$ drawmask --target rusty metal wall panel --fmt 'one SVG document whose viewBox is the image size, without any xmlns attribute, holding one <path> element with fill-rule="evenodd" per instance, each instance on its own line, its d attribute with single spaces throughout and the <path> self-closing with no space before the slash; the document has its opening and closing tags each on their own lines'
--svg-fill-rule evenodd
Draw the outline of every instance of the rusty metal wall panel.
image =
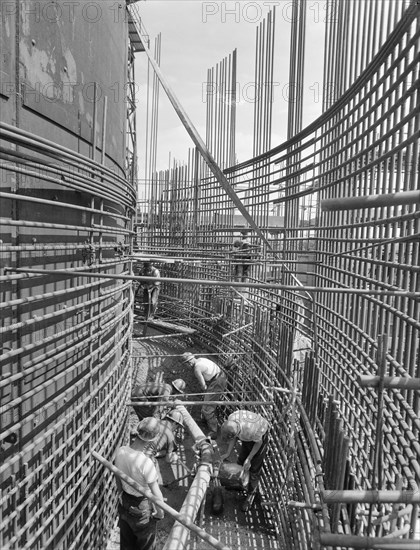
<svg viewBox="0 0 420 550">
<path fill-rule="evenodd" d="M 2 62 L 2 93 L 9 99 L 4 106 L 3 120 L 7 121 L 8 111 L 15 112 L 15 98 L 18 93 L 18 123 L 21 127 L 70 147 L 76 147 L 75 136 L 79 139 L 79 150 L 86 144 L 91 144 L 94 121 L 94 108 L 96 104 L 96 144 L 99 151 L 101 144 L 104 98 L 108 100 L 106 121 L 106 155 L 120 170 L 124 170 L 125 156 L 125 139 L 127 59 L 128 43 L 126 12 L 116 3 L 108 1 L 94 2 L 73 2 L 42 0 L 35 2 L 25 0 L 18 2 L 5 2 L 2 6 L 2 36 L 4 56 Z M 19 62 L 19 72 L 15 75 L 15 63 Z M 48 123 L 41 123 L 44 116 Z"/>
</svg>

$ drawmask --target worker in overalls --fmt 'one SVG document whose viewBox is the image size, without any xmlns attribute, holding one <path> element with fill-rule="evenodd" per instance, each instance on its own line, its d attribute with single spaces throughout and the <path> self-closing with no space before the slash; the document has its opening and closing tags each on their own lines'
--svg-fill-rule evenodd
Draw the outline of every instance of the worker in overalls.
<svg viewBox="0 0 420 550">
<path fill-rule="evenodd" d="M 201 387 L 205 393 L 204 402 L 202 409 L 202 414 L 210 431 L 207 435 L 213 439 L 217 438 L 218 425 L 216 413 L 217 405 L 209 402 L 220 400 L 227 387 L 227 379 L 225 374 L 221 368 L 214 362 L 209 359 L 202 357 L 195 357 L 191 352 L 187 352 L 182 355 L 183 359 L 183 363 L 186 363 L 194 369 L 194 373 Z"/>
<path fill-rule="evenodd" d="M 142 281 L 135 294 L 137 295 L 141 287 L 143 290 L 143 298 L 144 316 L 147 321 L 154 318 L 157 308 L 160 290 L 160 281 Z M 152 265 L 150 261 L 145 261 L 143 269 L 139 274 L 139 276 L 148 276 L 156 278 L 160 278 L 160 271 L 156 267 Z"/>
</svg>

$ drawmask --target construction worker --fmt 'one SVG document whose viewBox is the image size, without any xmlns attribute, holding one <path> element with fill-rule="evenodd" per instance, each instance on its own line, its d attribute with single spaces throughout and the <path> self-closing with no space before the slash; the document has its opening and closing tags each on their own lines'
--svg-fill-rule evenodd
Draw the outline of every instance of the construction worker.
<svg viewBox="0 0 420 550">
<path fill-rule="evenodd" d="M 213 401 L 219 401 L 226 390 L 227 382 L 226 376 L 220 367 L 214 362 L 209 359 L 202 357 L 197 359 L 191 352 L 187 352 L 182 355 L 183 362 L 194 368 L 194 373 L 198 381 L 201 388 L 206 392 L 204 398 L 204 404 L 202 408 L 202 414 L 208 426 L 209 430 L 208 436 L 213 439 L 217 439 L 218 424 L 216 414 L 217 405 L 208 402 Z"/>
<path fill-rule="evenodd" d="M 153 506 L 152 502 L 117 476 L 117 487 L 120 494 L 118 510 L 119 514 L 120 550 L 156 550 L 156 519 L 163 519 L 164 513 L 161 508 Z M 133 479 L 145 490 L 150 490 L 155 497 L 163 502 L 163 497 L 158 482 L 158 474 L 151 458 L 146 455 L 144 451 L 147 445 L 156 439 L 159 433 L 158 421 L 154 419 L 157 423 L 151 426 L 149 422 L 141 421 L 138 427 L 137 436 L 131 442 L 129 446 L 123 446 L 116 450 L 115 466 L 124 473 Z"/>
<path fill-rule="evenodd" d="M 234 268 L 233 271 L 234 280 L 236 281 L 240 281 L 242 276 L 242 264 L 240 260 L 240 249 L 242 244 L 241 240 L 238 239 L 234 241 L 233 246 L 233 252 L 232 250 Z"/>
<path fill-rule="evenodd" d="M 178 410 L 174 409 L 172 411 L 168 412 L 164 418 L 160 421 L 159 434 L 156 440 L 156 458 L 165 457 L 166 462 L 173 464 L 179 462 L 179 458 L 177 454 L 177 446 L 176 439 L 181 440 L 183 437 L 184 426 L 182 413 Z"/>
<path fill-rule="evenodd" d="M 249 239 L 247 231 L 242 231 L 241 234 L 240 250 L 239 259 L 242 263 L 241 264 L 241 281 L 246 283 L 251 265 L 252 254 L 251 251 L 252 245 Z"/>
<path fill-rule="evenodd" d="M 136 385 L 132 392 L 132 399 L 138 401 L 138 405 L 133 406 L 135 412 L 140 420 L 147 417 L 152 416 L 160 418 L 165 408 L 165 405 L 142 405 L 141 401 L 168 401 L 170 396 L 174 390 L 179 393 L 182 393 L 185 388 L 185 382 L 181 379 L 177 379 L 171 384 L 165 383 L 162 381 L 152 381 L 142 385 Z"/>
<path fill-rule="evenodd" d="M 227 419 L 221 426 L 221 440 L 229 443 L 226 453 L 221 454 L 222 461 L 229 457 L 238 439 L 241 443 L 241 448 L 238 457 L 237 463 L 243 467 L 243 477 L 247 476 L 249 471 L 249 481 L 247 489 L 249 493 L 255 493 L 258 485 L 262 470 L 264 459 L 268 448 L 269 432 L 270 424 L 264 417 L 257 413 L 244 410 L 238 410 L 229 415 Z"/>
<path fill-rule="evenodd" d="M 148 282 L 141 282 L 136 292 L 136 296 L 140 289 L 143 288 L 143 297 L 144 315 L 146 320 L 150 320 L 153 319 L 156 312 L 160 290 L 160 281 L 152 281 Z M 158 278 L 160 277 L 160 271 L 152 265 L 150 261 L 145 261 L 143 269 L 139 274 L 139 276 L 148 276 Z"/>
</svg>

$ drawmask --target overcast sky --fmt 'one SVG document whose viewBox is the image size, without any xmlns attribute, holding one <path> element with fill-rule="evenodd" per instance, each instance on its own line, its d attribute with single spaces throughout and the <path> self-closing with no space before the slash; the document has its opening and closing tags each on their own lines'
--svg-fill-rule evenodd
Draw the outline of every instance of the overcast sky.
<svg viewBox="0 0 420 550">
<path fill-rule="evenodd" d="M 287 112 L 289 87 L 289 50 L 292 7 L 292 0 L 262 1 L 232 1 L 224 2 L 192 0 L 148 0 L 137 3 L 136 7 L 150 36 L 152 52 L 156 36 L 161 32 L 161 68 L 174 92 L 204 140 L 206 107 L 203 91 L 206 85 L 207 70 L 215 65 L 237 48 L 238 91 L 236 148 L 239 162 L 252 157 L 253 114 L 253 88 L 255 64 L 256 29 L 269 10 L 276 6 L 276 20 L 273 119 L 273 130 L 272 145 L 277 145 L 285 140 L 287 129 Z M 321 115 L 322 89 L 322 53 L 324 38 L 325 14 L 325 0 L 308 0 L 304 96 L 304 126 Z M 160 97 L 157 169 L 167 169 L 169 164 L 169 155 L 181 162 L 187 160 L 188 148 L 194 146 L 166 97 L 165 91 L 161 90 Z M 136 58 L 136 76 L 139 102 L 137 127 L 140 140 L 139 156 L 144 155 L 144 134 L 147 67 L 145 54 L 137 53 Z M 143 174 L 142 159 L 140 158 L 140 178 Z"/>
</svg>

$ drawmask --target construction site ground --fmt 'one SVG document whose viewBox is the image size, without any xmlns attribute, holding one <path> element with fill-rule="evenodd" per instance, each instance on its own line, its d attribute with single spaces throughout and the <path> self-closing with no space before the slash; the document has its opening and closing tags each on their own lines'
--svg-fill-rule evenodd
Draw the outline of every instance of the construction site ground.
<svg viewBox="0 0 420 550">
<path fill-rule="evenodd" d="M 222 513 L 215 515 L 212 510 L 212 495 L 214 487 L 211 481 L 205 498 L 194 522 L 233 550 L 275 550 L 279 548 L 273 525 L 270 518 L 269 507 L 264 505 L 260 498 L 256 498 L 251 508 L 246 512 L 241 510 L 245 497 L 245 492 L 223 488 L 224 504 Z M 153 380 L 158 373 L 163 373 L 163 379 L 166 383 L 179 378 L 185 379 L 187 393 L 202 392 L 191 368 L 181 364 L 180 355 L 187 350 L 199 355 L 207 352 L 194 346 L 192 341 L 188 336 L 171 338 L 169 334 L 167 339 L 158 331 L 148 326 L 144 340 L 144 323 L 135 323 L 134 327 L 133 354 L 135 358 L 133 373 L 133 384 Z M 162 491 L 167 504 L 176 510 L 180 511 L 193 479 L 190 475 L 178 481 L 173 481 L 188 474 L 181 464 L 170 465 L 162 458 L 158 460 L 162 483 Z M 163 549 L 175 521 L 169 514 L 165 514 L 165 518 L 157 523 L 157 550 Z M 194 463 L 193 440 L 186 429 L 185 436 L 178 452 L 182 461 L 192 470 Z M 214 547 L 192 532 L 187 547 L 192 550 L 207 550 Z M 187 409 L 205 434 L 207 430 L 201 418 L 201 406 L 192 406 Z M 119 550 L 119 530 L 116 524 L 106 550 Z M 135 413 L 130 412 L 130 426 L 134 430 L 138 421 Z M 224 453 L 225 447 L 218 437 L 217 442 L 220 451 Z M 229 460 L 235 463 L 235 457 L 233 453 Z M 163 336 L 155 339 L 149 336 Z"/>
</svg>

